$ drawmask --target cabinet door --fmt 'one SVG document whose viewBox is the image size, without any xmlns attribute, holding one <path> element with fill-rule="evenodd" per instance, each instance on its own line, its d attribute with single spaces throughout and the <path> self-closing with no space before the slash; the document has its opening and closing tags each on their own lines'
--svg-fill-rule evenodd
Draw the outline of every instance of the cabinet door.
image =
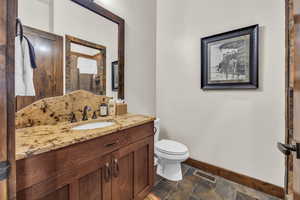
<svg viewBox="0 0 300 200">
<path fill-rule="evenodd" d="M 151 136 L 128 146 L 120 149 L 120 150 L 112 154 L 112 172 L 113 176 L 112 181 L 112 200 L 143 200 L 147 196 L 151 189 L 153 185 L 154 175 L 154 168 L 153 164 L 154 152 L 153 150 L 154 146 L 154 140 L 153 136 Z"/>
<path fill-rule="evenodd" d="M 71 190 L 70 192 L 71 196 L 70 200 L 111 200 L 111 159 L 110 155 L 104 158 L 105 161 L 101 163 L 98 168 L 93 170 L 77 179 L 70 185 Z"/>
<path fill-rule="evenodd" d="M 66 186 L 62 188 L 55 191 L 40 199 L 38 200 L 68 200 L 69 198 L 69 190 L 68 186 Z"/>
<path fill-rule="evenodd" d="M 67 170 L 63 173 L 51 178 L 18 192 L 17 200 L 22 200 L 111 200 L 111 154 L 106 156 L 101 156 L 97 158 L 76 166 Z"/>
</svg>

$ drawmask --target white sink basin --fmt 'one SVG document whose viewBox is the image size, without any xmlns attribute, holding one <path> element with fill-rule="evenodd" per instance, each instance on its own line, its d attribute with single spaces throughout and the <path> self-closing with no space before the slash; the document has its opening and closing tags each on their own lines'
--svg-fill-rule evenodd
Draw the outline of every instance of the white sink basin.
<svg viewBox="0 0 300 200">
<path fill-rule="evenodd" d="M 74 130 L 90 130 L 95 129 L 108 127 L 116 124 L 113 122 L 92 122 L 94 123 L 90 123 L 76 126 L 71 129 Z"/>
</svg>

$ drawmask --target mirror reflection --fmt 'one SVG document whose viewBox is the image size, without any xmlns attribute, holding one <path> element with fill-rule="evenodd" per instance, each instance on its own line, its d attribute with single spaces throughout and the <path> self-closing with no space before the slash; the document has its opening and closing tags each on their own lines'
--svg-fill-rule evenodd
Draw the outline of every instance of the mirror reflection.
<svg viewBox="0 0 300 200">
<path fill-rule="evenodd" d="M 24 28 L 24 34 L 31 42 L 35 50 L 37 67 L 33 73 L 33 79 L 35 90 L 35 96 L 18 95 L 17 100 L 17 104 L 18 110 L 31 103 L 42 98 L 54 96 L 59 96 L 77 90 L 83 89 L 99 95 L 104 95 L 118 99 L 119 72 L 118 63 L 118 24 L 115 23 L 69 0 L 18 0 L 18 17 L 22 23 Z"/>
<path fill-rule="evenodd" d="M 97 94 L 106 95 L 106 47 L 98 44 L 93 43 L 73 37 L 67 35 L 66 40 L 66 89 L 67 93 L 73 91 L 80 89 L 86 90 Z"/>
</svg>

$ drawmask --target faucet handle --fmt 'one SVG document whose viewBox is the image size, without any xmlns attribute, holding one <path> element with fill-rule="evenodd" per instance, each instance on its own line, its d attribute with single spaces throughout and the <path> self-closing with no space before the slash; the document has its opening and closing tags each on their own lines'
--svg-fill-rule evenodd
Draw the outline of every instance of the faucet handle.
<svg viewBox="0 0 300 200">
<path fill-rule="evenodd" d="M 69 119 L 71 123 L 73 123 L 77 122 L 76 116 L 75 116 L 74 112 L 71 112 L 70 115 L 70 119 Z"/>
<path fill-rule="evenodd" d="M 92 119 L 97 119 L 97 116 L 96 111 L 94 111 L 92 117 Z"/>
</svg>

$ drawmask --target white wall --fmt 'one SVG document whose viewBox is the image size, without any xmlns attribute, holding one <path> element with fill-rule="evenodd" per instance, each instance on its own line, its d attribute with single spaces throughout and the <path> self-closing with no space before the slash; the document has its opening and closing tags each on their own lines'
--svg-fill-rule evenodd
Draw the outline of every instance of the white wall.
<svg viewBox="0 0 300 200">
<path fill-rule="evenodd" d="M 50 4 L 50 0 L 19 0 L 18 3 L 18 15 L 20 18 L 23 24 L 38 28 L 45 31 L 49 31 L 51 27 L 51 14 L 50 10 L 51 8 Z"/>
<path fill-rule="evenodd" d="M 162 136 L 183 142 L 188 146 L 192 158 L 202 161 L 281 186 L 284 184 L 284 156 L 276 149 L 276 142 L 283 141 L 285 132 L 284 125 L 284 108 L 285 42 L 284 27 L 285 29 L 284 1 L 264 0 L 228 0 L 224 1 L 216 0 L 157 0 L 157 7 L 157 107 L 157 114 L 161 119 Z M 200 89 L 200 38 L 251 25 L 260 24 L 260 89 L 256 90 L 226 91 L 204 91 Z"/>
<path fill-rule="evenodd" d="M 156 40 L 156 0 L 96 0 L 97 3 L 110 10 L 121 17 L 125 19 L 125 98 L 129 104 L 129 111 L 134 113 L 153 114 L 155 113 L 155 80 Z"/>
</svg>

